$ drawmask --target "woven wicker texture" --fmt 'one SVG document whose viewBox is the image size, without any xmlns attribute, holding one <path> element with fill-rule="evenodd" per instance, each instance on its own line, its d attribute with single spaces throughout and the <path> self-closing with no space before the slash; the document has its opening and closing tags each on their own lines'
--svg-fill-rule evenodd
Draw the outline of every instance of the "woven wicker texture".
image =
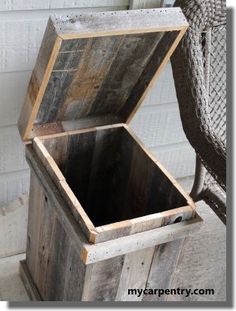
<svg viewBox="0 0 236 311">
<path fill-rule="evenodd" d="M 197 0 L 177 0 L 174 5 L 181 7 L 188 21 L 190 26 L 183 39 L 176 50 L 171 60 L 182 122 L 185 133 L 189 141 L 195 150 L 198 157 L 207 169 L 208 173 L 211 178 L 205 181 L 204 192 L 206 194 L 207 184 L 212 193 L 217 181 L 220 186 L 215 192 L 226 190 L 226 5 L 225 1 L 213 0 L 209 1 Z"/>
</svg>

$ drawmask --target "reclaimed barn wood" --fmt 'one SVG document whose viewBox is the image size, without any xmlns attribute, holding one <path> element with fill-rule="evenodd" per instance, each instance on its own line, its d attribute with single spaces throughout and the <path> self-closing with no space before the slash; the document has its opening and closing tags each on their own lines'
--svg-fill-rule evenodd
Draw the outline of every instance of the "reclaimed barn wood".
<svg viewBox="0 0 236 311">
<path fill-rule="evenodd" d="M 138 10 L 84 14 L 78 16 L 62 18 L 53 16 L 49 21 L 28 89 L 26 100 L 19 121 L 19 129 L 23 140 L 28 140 L 35 136 L 39 136 L 40 131 L 45 134 L 62 132 L 68 130 L 67 125 L 72 126 L 70 130 L 108 124 L 123 123 L 131 119 L 135 111 L 141 103 L 145 94 L 159 74 L 182 37 L 188 25 L 180 9 L 175 7 L 168 9 L 158 9 Z M 169 43 L 163 46 L 164 41 Z"/>
<path fill-rule="evenodd" d="M 202 221 L 195 211 L 194 202 L 154 156 L 146 148 L 127 125 L 182 37 L 188 25 L 180 9 L 173 8 L 85 14 L 63 18 L 53 17 L 49 20 L 37 61 L 30 81 L 25 103 L 19 121 L 19 131 L 26 144 L 26 157 L 31 169 L 31 180 L 26 262 L 21 263 L 21 272 L 24 280 L 28 277 L 28 284 L 34 284 L 31 294 L 36 290 L 40 299 L 51 301 L 140 301 L 144 299 L 143 295 L 128 295 L 128 288 L 145 288 L 150 284 L 169 284 L 171 279 L 171 268 L 175 263 L 182 245 L 179 241 L 198 229 Z M 155 273 L 163 274 L 156 283 Z"/>
<path fill-rule="evenodd" d="M 191 199 L 174 180 L 137 139 L 135 135 L 124 124 L 93 129 L 64 133 L 60 135 L 51 135 L 46 137 L 34 138 L 33 145 L 36 153 L 47 169 L 53 180 L 60 189 L 71 206 L 72 211 L 75 217 L 82 226 L 85 234 L 90 242 L 96 243 L 110 239 L 143 231 L 173 223 L 178 219 L 183 220 L 190 219 L 194 213 L 194 204 Z"/>
<path fill-rule="evenodd" d="M 196 213 L 192 219 L 137 233 L 130 236 L 124 236 L 117 239 L 93 244 L 89 243 L 80 227 L 70 211 L 70 207 L 32 147 L 29 144 L 26 148 L 26 157 L 33 172 L 32 181 L 36 188 L 35 192 L 30 191 L 30 196 L 37 197 L 37 193 L 43 192 L 47 199 L 38 206 L 39 212 L 38 217 L 28 224 L 28 239 L 32 239 L 34 233 L 33 229 L 36 221 L 40 224 L 42 241 L 37 244 L 35 251 L 37 257 L 36 264 L 38 269 L 34 269 L 27 263 L 27 271 L 41 296 L 42 300 L 99 301 L 113 301 L 139 300 L 145 297 L 128 296 L 127 291 L 129 287 L 145 288 L 155 276 L 155 272 L 159 268 L 159 273 L 163 270 L 164 275 L 161 277 L 168 283 L 172 277 L 168 267 L 172 268 L 179 251 L 177 240 L 195 233 L 200 228 L 202 221 Z M 52 228 L 48 228 L 48 223 L 45 219 L 46 213 L 50 213 L 51 224 Z M 44 269 L 40 276 L 38 272 L 40 267 Z M 174 243 L 174 248 L 169 244 Z"/>
</svg>

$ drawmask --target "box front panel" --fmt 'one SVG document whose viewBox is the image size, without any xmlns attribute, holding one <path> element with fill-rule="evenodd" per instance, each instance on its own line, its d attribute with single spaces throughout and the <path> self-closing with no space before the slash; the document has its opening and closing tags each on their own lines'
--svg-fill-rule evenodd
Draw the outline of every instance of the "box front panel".
<svg viewBox="0 0 236 311">
<path fill-rule="evenodd" d="M 57 301 L 55 300 L 80 301 L 82 294 L 85 270 L 85 266 L 82 262 L 75 243 L 63 227 L 53 205 L 50 201 L 34 172 L 31 172 L 31 182 L 29 206 L 28 236 L 26 258 L 27 265 L 34 283 L 40 294 L 43 300 Z"/>
</svg>

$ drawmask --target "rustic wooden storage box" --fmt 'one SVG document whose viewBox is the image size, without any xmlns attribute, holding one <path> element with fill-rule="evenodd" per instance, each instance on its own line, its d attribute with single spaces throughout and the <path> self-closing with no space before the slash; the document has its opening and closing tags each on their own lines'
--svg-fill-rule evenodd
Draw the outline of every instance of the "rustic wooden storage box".
<svg viewBox="0 0 236 311">
<path fill-rule="evenodd" d="M 31 168 L 28 233 L 26 261 L 21 264 L 21 274 L 39 300 L 80 300 L 84 301 L 105 300 L 139 300 L 144 298 L 128 295 L 127 288 L 140 288 L 161 286 L 161 279 L 167 287 L 181 244 L 181 240 L 199 226 L 201 220 L 195 211 L 195 206 L 191 199 L 163 167 L 146 149 L 129 128 L 127 124 L 142 101 L 146 93 L 182 37 L 188 25 L 180 8 L 84 14 L 72 17 L 49 19 L 35 68 L 30 81 L 26 101 L 19 120 L 19 129 L 23 140 L 28 143 L 26 147 L 26 157 Z"/>
</svg>

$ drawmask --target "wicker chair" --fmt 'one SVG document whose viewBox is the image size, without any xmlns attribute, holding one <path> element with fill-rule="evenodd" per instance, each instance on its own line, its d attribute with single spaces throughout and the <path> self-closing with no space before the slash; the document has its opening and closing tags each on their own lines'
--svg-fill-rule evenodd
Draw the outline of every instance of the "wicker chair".
<svg viewBox="0 0 236 311">
<path fill-rule="evenodd" d="M 190 25 L 190 27 L 171 59 L 177 95 L 179 104 L 182 123 L 186 136 L 196 152 L 196 168 L 195 179 L 191 194 L 192 198 L 197 201 L 202 199 L 208 203 L 222 221 L 226 224 L 226 4 L 224 0 L 177 0 L 174 5 L 181 7 Z"/>
</svg>

